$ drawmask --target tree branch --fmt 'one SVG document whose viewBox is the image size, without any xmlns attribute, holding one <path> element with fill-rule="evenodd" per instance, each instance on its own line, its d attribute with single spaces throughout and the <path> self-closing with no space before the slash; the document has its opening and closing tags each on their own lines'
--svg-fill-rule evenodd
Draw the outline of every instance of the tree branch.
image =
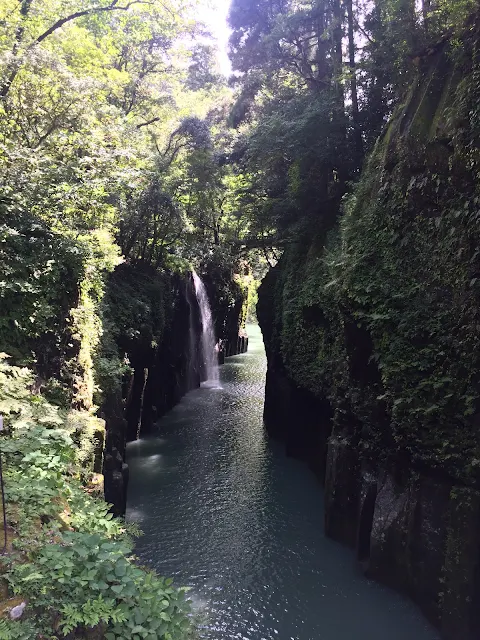
<svg viewBox="0 0 480 640">
<path fill-rule="evenodd" d="M 88 15 L 119 10 L 122 11 L 127 11 L 132 6 L 138 4 L 146 4 L 150 5 L 154 3 L 147 0 L 132 0 L 126 5 L 122 6 L 118 6 L 118 0 L 113 0 L 110 4 L 104 7 L 99 7 L 87 9 L 70 14 L 70 15 L 60 19 L 42 34 L 35 39 L 28 47 L 27 51 L 39 44 L 57 30 L 65 24 L 71 21 Z"/>
<path fill-rule="evenodd" d="M 155 117 L 147 121 L 136 125 L 136 128 L 139 129 L 146 126 L 153 124 L 161 120 L 161 118 L 159 117 Z"/>
</svg>

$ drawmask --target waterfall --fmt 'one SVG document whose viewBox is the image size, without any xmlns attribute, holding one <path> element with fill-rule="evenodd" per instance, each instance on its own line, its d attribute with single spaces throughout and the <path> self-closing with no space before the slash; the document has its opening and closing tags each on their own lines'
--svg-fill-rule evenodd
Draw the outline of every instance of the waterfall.
<svg viewBox="0 0 480 640">
<path fill-rule="evenodd" d="M 193 283 L 189 282 L 186 288 L 186 299 L 189 310 L 189 336 L 188 355 L 187 378 L 187 382 L 186 391 L 199 387 L 198 352 L 195 321 L 198 305 Z"/>
<path fill-rule="evenodd" d="M 193 270 L 192 272 L 196 295 L 200 311 L 202 328 L 201 337 L 201 354 L 205 369 L 205 376 L 207 381 L 218 383 L 219 377 L 217 346 L 217 342 L 213 325 L 212 315 L 207 293 L 204 285 L 197 273 Z"/>
</svg>

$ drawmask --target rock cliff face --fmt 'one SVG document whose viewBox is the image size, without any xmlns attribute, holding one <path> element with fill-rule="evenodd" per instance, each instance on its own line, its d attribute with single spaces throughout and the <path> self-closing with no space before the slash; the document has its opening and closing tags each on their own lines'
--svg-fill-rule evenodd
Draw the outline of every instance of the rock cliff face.
<svg viewBox="0 0 480 640">
<path fill-rule="evenodd" d="M 125 461 L 126 443 L 150 432 L 155 422 L 176 404 L 184 394 L 200 385 L 203 365 L 199 350 L 201 328 L 198 304 L 190 274 L 159 273 L 147 265 L 135 265 L 121 264 L 112 275 L 107 286 L 104 324 L 108 331 L 102 348 L 110 361 L 115 357 L 121 361 L 128 359 L 129 366 L 124 370 L 123 379 L 114 384 L 107 383 L 111 378 L 107 369 L 103 386 L 106 391 L 102 405 L 102 416 L 105 420 L 107 433 L 104 459 L 105 499 L 114 505 L 113 509 L 117 516 L 125 512 L 128 477 L 128 467 Z M 244 298 L 233 281 L 217 283 L 214 274 L 209 277 L 210 299 L 219 337 L 228 350 L 226 355 L 235 355 L 246 348 L 246 339 L 239 335 Z M 219 297 L 216 291 L 230 291 L 230 296 Z"/>
<path fill-rule="evenodd" d="M 232 271 L 231 265 L 224 265 L 213 262 L 205 264 L 203 277 L 211 304 L 215 327 L 215 333 L 219 337 L 222 348 L 221 358 L 235 355 L 246 351 L 248 347 L 248 340 L 245 329 L 248 301 L 248 290 L 241 282 Z"/>
<path fill-rule="evenodd" d="M 480 304 L 480 21 L 471 22 L 461 47 L 447 41 L 419 60 L 418 80 L 377 143 L 354 195 L 347 201 L 338 225 L 325 228 L 320 220 L 304 222 L 280 260 L 261 285 L 257 313 L 264 336 L 268 360 L 265 421 L 269 433 L 284 440 L 289 453 L 307 460 L 325 485 L 325 529 L 332 538 L 354 547 L 366 574 L 410 595 L 447 640 L 480 638 Z"/>
</svg>

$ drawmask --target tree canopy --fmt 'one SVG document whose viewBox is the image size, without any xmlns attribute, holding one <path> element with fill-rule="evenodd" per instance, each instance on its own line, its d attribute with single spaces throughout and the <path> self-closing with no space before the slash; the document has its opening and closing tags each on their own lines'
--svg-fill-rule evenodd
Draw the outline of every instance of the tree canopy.
<svg viewBox="0 0 480 640">
<path fill-rule="evenodd" d="M 463 29 L 476 4 L 469 0 L 454 1 L 372 0 L 315 0 L 303 2 L 284 0 L 265 2 L 254 0 L 233 0 L 229 17 L 232 34 L 230 38 L 230 54 L 234 71 L 233 84 L 237 87 L 236 100 L 231 112 L 231 124 L 244 134 L 245 140 L 242 164 L 243 180 L 250 185 L 243 195 L 242 206 L 255 211 L 252 226 L 255 235 L 266 236 L 273 245 L 286 239 L 293 224 L 306 217 L 314 218 L 329 228 L 338 213 L 341 199 L 358 175 L 366 153 L 370 150 L 395 108 L 404 98 L 416 70 L 425 56 L 431 55 L 446 38 L 451 38 Z"/>
</svg>

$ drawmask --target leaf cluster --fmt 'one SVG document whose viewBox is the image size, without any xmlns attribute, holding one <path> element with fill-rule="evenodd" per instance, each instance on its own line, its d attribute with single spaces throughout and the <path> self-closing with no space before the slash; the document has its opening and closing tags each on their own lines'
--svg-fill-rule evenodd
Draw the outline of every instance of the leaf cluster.
<svg viewBox="0 0 480 640">
<path fill-rule="evenodd" d="M 7 507 L 10 527 L 15 531 L 14 548 L 7 560 L 5 576 L 13 593 L 26 600 L 27 608 L 22 621 L 1 621 L 0 632 L 7 638 L 45 638 L 82 637 L 83 632 L 91 632 L 109 640 L 138 640 L 185 639 L 193 627 L 188 616 L 189 608 L 184 591 L 173 588 L 171 580 L 165 580 L 136 565 L 132 553 L 132 541 L 123 523 L 113 518 L 106 503 L 89 495 L 82 484 L 85 472 L 75 460 L 84 460 L 71 437 L 75 432 L 67 421 L 67 414 L 29 391 L 32 375 L 29 370 L 11 366 L 3 359 L 0 363 L 0 410 L 4 413 L 7 430 L 2 437 L 0 446 L 4 460 Z"/>
</svg>

